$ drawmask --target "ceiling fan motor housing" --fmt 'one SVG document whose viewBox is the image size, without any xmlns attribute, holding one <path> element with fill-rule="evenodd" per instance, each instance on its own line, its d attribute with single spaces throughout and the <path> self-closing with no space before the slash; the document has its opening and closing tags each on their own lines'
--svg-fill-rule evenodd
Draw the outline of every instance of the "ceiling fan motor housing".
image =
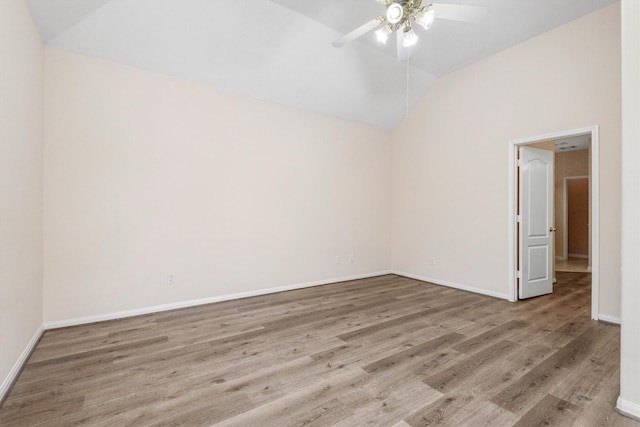
<svg viewBox="0 0 640 427">
<path fill-rule="evenodd" d="M 390 3 L 387 7 L 386 20 L 390 23 L 394 25 L 401 24 L 408 19 L 410 15 L 418 9 L 422 5 L 422 0 L 404 0 Z"/>
</svg>

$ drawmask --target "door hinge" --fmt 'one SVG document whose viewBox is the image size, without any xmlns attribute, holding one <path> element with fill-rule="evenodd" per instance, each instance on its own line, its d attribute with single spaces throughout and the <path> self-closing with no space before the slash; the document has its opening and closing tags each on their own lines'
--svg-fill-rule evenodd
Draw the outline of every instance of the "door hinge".
<svg viewBox="0 0 640 427">
<path fill-rule="evenodd" d="M 521 279 L 522 278 L 522 274 L 521 271 L 516 271 L 516 277 L 517 279 Z"/>
<path fill-rule="evenodd" d="M 522 218 L 521 215 L 516 215 L 516 222 L 519 223 L 520 223 Z"/>
</svg>

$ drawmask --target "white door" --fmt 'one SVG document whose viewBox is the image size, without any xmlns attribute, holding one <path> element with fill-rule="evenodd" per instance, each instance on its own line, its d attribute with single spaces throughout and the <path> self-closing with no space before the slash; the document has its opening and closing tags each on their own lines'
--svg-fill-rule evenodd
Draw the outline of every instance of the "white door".
<svg viewBox="0 0 640 427">
<path fill-rule="evenodd" d="M 553 230 L 553 196 L 554 174 L 553 167 L 554 153 L 548 150 L 544 150 L 527 147 L 520 147 L 519 176 L 519 210 L 520 214 L 519 231 L 520 240 L 519 261 L 520 270 L 519 293 L 519 298 L 523 299 L 551 293 L 553 289 Z"/>
</svg>

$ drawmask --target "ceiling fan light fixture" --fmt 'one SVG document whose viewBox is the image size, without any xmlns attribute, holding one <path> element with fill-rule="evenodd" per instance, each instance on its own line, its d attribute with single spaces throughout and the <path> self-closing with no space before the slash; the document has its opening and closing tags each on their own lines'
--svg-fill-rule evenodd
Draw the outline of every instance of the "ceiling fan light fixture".
<svg viewBox="0 0 640 427">
<path fill-rule="evenodd" d="M 404 9 L 402 5 L 398 3 L 393 3 L 388 6 L 386 16 L 388 22 L 392 24 L 397 24 L 403 19 L 404 15 Z"/>
<path fill-rule="evenodd" d="M 402 45 L 405 47 L 410 47 L 416 44 L 418 40 L 418 37 L 413 29 L 412 29 L 410 25 L 406 25 L 404 29 L 402 35 Z"/>
<path fill-rule="evenodd" d="M 428 5 L 415 15 L 414 20 L 423 27 L 427 30 L 429 30 L 433 23 L 435 18 L 435 10 Z"/>
<path fill-rule="evenodd" d="M 379 42 L 385 45 L 390 36 L 393 31 L 392 25 L 391 24 L 387 24 L 376 31 L 375 32 L 376 37 Z"/>
</svg>

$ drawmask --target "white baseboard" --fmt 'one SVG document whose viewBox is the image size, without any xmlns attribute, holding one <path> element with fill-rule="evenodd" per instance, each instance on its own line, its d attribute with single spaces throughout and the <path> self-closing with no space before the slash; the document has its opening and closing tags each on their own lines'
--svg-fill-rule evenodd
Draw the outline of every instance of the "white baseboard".
<svg viewBox="0 0 640 427">
<path fill-rule="evenodd" d="M 618 397 L 616 409 L 622 414 L 630 417 L 636 420 L 640 421 L 640 404 L 630 402 Z"/>
<path fill-rule="evenodd" d="M 178 302 L 135 309 L 97 315 L 63 320 L 52 321 L 44 323 L 44 329 L 46 330 L 112 320 L 177 309 L 231 300 L 263 295 L 286 291 L 347 281 L 375 277 L 389 274 L 393 274 L 391 270 L 375 272 L 343 277 L 339 277 L 304 283 L 257 290 L 199 299 Z"/>
<path fill-rule="evenodd" d="M 578 254 L 568 253 L 569 257 L 574 258 L 588 259 L 589 257 L 588 255 L 582 254 Z"/>
<path fill-rule="evenodd" d="M 4 401 L 13 384 L 16 380 L 36 345 L 40 339 L 44 331 L 44 327 L 40 326 L 33 336 L 12 368 L 9 373 L 0 386 L 0 405 Z"/>
<path fill-rule="evenodd" d="M 621 323 L 621 319 L 620 317 L 603 314 L 599 314 L 598 316 L 598 320 L 603 322 L 615 324 L 620 325 Z"/>
<path fill-rule="evenodd" d="M 505 293 L 501 293 L 493 291 L 489 291 L 484 289 L 478 288 L 471 286 L 458 284 L 446 281 L 435 279 L 430 278 L 418 275 L 395 270 L 392 270 L 390 273 L 418 280 L 461 290 L 507 300 L 509 299 L 509 295 Z"/>
</svg>

